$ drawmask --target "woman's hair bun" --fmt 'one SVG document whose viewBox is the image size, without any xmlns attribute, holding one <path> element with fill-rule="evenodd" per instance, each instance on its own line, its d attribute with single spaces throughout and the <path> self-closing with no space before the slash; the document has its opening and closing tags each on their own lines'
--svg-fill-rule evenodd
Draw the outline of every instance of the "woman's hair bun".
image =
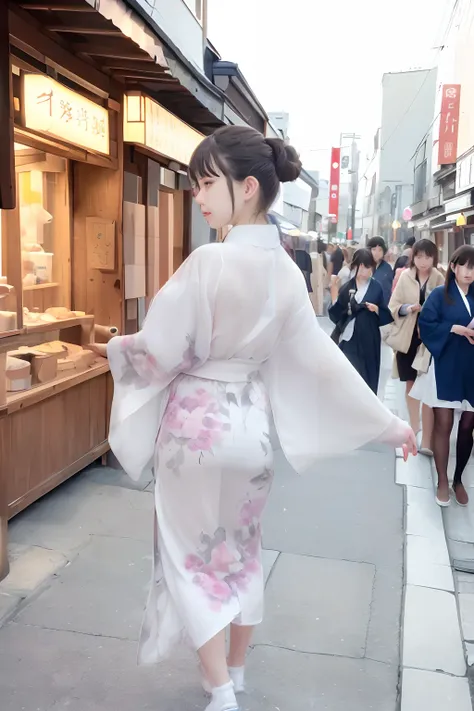
<svg viewBox="0 0 474 711">
<path fill-rule="evenodd" d="M 276 138 L 266 138 L 265 141 L 271 148 L 276 171 L 278 178 L 282 182 L 290 182 L 296 180 L 300 175 L 302 168 L 302 163 L 296 150 L 291 146 L 285 143 L 282 139 Z"/>
</svg>

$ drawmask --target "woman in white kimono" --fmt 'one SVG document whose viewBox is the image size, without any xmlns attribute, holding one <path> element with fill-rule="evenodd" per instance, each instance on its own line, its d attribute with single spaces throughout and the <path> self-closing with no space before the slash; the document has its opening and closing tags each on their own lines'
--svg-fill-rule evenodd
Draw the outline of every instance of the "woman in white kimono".
<svg viewBox="0 0 474 711">
<path fill-rule="evenodd" d="M 302 273 L 281 247 L 277 228 L 267 222 L 266 213 L 276 197 L 280 181 L 296 180 L 302 166 L 295 151 L 278 139 L 266 139 L 251 127 L 223 127 L 200 144 L 191 160 L 190 173 L 197 202 L 211 228 L 234 224 L 224 243 L 206 245 L 194 251 L 153 300 L 142 330 L 134 335 L 113 338 L 106 347 L 115 384 L 109 443 L 128 475 L 136 479 L 152 464 L 155 470 L 155 559 L 154 576 L 141 636 L 139 660 L 146 664 L 166 657 L 174 643 L 185 637 L 199 654 L 205 687 L 213 694 L 206 711 L 239 711 L 235 694 L 244 689 L 244 662 L 253 627 L 262 621 L 264 584 L 261 561 L 261 519 L 273 478 L 269 420 L 271 409 L 283 449 L 292 466 L 302 474 L 320 457 L 344 453 L 376 440 L 416 453 L 413 431 L 380 403 L 329 337 L 318 327 Z M 226 660 L 225 629 L 231 624 L 230 653 Z"/>
</svg>

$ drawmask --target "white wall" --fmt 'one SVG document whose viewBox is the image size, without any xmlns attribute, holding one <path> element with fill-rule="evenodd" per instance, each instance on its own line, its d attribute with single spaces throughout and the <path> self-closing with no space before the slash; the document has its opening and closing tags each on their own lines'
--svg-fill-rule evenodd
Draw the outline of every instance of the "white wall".
<svg viewBox="0 0 474 711">
<path fill-rule="evenodd" d="M 312 195 L 311 187 L 304 182 L 300 177 L 294 182 L 292 182 L 283 184 L 283 196 L 284 202 L 300 208 L 308 212 L 311 199 L 311 193 Z"/>
<path fill-rule="evenodd" d="M 178 48 L 186 58 L 194 64 L 199 70 L 203 71 L 203 30 L 201 25 L 187 5 L 183 0 L 136 0 L 145 9 L 148 14 Z"/>
</svg>

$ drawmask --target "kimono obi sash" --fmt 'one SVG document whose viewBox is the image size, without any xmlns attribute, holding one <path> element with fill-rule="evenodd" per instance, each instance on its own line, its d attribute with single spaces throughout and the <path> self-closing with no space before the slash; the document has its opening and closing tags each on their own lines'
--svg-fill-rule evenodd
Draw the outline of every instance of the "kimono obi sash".
<svg viewBox="0 0 474 711">
<path fill-rule="evenodd" d="M 195 377 L 212 380 L 231 383 L 236 382 L 248 382 L 259 370 L 262 364 L 256 361 L 248 360 L 229 359 L 225 360 L 214 359 L 210 359 L 196 368 L 186 372 L 185 374 Z"/>
</svg>

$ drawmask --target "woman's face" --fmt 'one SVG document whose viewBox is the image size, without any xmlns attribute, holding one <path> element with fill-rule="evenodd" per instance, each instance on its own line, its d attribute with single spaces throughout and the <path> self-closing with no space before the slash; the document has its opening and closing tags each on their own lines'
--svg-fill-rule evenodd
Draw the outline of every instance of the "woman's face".
<svg viewBox="0 0 474 711">
<path fill-rule="evenodd" d="M 258 204 L 260 187 L 258 182 L 254 177 L 250 176 L 241 182 L 233 181 L 232 184 L 234 200 L 234 209 L 227 179 L 222 173 L 216 177 L 212 176 L 200 178 L 193 192 L 196 202 L 200 207 L 203 215 L 211 228 L 216 229 L 231 225 L 251 223 L 253 218 L 259 213 Z"/>
<path fill-rule="evenodd" d="M 371 249 L 372 255 L 377 265 L 378 264 L 384 259 L 385 254 L 383 248 L 380 246 L 376 246 Z"/>
<path fill-rule="evenodd" d="M 419 252 L 414 258 L 414 264 L 417 270 L 421 272 L 425 272 L 430 271 L 433 267 L 434 262 L 433 257 L 428 256 L 425 252 Z"/>
<path fill-rule="evenodd" d="M 200 208 L 204 218 L 212 229 L 219 229 L 232 223 L 233 214 L 231 197 L 226 179 L 222 174 L 217 177 L 212 176 L 200 178 L 197 185 L 194 186 L 193 194 L 196 201 Z"/>
<path fill-rule="evenodd" d="M 470 286 L 474 281 L 474 266 L 470 266 L 468 263 L 464 265 L 458 265 L 451 264 L 451 268 L 455 275 L 456 281 L 461 285 Z"/>
<path fill-rule="evenodd" d="M 373 275 L 373 271 L 372 267 L 367 267 L 361 264 L 358 268 L 357 272 L 357 276 L 359 279 L 366 280 L 372 277 Z"/>
</svg>

